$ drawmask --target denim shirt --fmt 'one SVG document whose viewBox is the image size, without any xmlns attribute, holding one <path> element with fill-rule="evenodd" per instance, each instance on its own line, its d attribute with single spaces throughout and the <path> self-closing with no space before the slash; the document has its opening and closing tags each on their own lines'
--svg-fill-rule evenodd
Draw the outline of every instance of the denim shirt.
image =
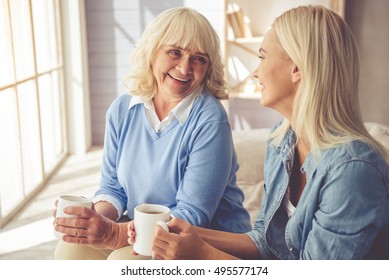
<svg viewBox="0 0 389 280">
<path fill-rule="evenodd" d="M 389 259 L 389 168 L 382 156 L 365 143 L 359 141 L 355 141 L 322 151 L 319 160 L 315 160 L 313 156 L 309 153 L 300 171 L 306 174 L 306 185 L 295 210 L 292 216 L 288 218 L 283 202 L 287 189 L 291 172 L 296 138 L 291 128 L 279 146 L 273 146 L 267 143 L 264 173 L 265 179 L 265 193 L 259 215 L 256 220 L 253 230 L 247 234 L 254 241 L 262 259 Z"/>
</svg>

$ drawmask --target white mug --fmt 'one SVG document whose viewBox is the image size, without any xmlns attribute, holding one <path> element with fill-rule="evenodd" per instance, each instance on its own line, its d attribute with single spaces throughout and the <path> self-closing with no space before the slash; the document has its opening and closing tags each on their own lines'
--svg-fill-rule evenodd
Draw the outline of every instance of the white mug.
<svg viewBox="0 0 389 280">
<path fill-rule="evenodd" d="M 154 236 L 154 229 L 157 224 L 167 231 L 168 231 L 167 223 L 170 219 L 170 209 L 165 206 L 154 204 L 146 204 L 135 207 L 134 212 L 134 225 L 136 233 L 135 242 L 133 245 L 133 248 L 135 252 L 141 255 L 148 256 L 152 256 L 152 243 Z"/>
<path fill-rule="evenodd" d="M 64 213 L 64 209 L 69 206 L 77 206 L 86 207 L 90 209 L 92 206 L 92 200 L 88 198 L 82 196 L 72 195 L 61 195 L 58 200 L 56 213 L 56 217 L 64 217 L 71 218 L 78 217 L 75 215 L 71 215 Z M 60 232 L 58 232 L 54 230 L 54 234 L 57 238 L 61 238 L 64 234 Z"/>
</svg>

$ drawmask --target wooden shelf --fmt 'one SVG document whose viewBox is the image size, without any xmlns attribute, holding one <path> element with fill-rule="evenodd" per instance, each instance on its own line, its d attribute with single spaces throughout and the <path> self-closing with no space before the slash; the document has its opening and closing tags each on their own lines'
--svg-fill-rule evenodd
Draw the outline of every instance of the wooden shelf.
<svg viewBox="0 0 389 280">
<path fill-rule="evenodd" d="M 259 49 L 262 37 L 255 37 L 251 38 L 241 38 L 232 40 L 228 40 L 229 43 L 234 45 L 238 47 L 251 54 L 252 55 L 257 56 L 258 54 L 258 52 L 257 51 L 253 51 L 251 48 L 247 47 L 247 44 L 251 44 L 254 43 L 258 45 L 257 48 L 258 49 Z"/>
<path fill-rule="evenodd" d="M 241 99 L 248 101 L 251 99 L 259 101 L 260 95 L 257 81 L 253 81 L 252 72 L 257 66 L 258 51 L 260 47 L 263 37 L 261 33 L 253 33 L 248 23 L 252 21 L 246 17 L 246 12 L 253 8 L 257 5 L 248 0 L 238 0 L 232 4 L 232 1 L 226 0 L 225 22 L 227 30 L 225 39 L 226 45 L 226 61 L 227 79 L 230 89 L 229 97 L 234 100 Z M 251 32 L 234 32 L 238 29 L 242 31 L 243 21 L 246 23 L 246 26 Z M 244 37 L 239 37 L 244 33 Z M 257 17 L 255 24 L 258 23 Z"/>
<path fill-rule="evenodd" d="M 246 38 L 242 38 L 228 39 L 228 42 L 231 43 L 243 44 L 254 43 L 258 43 L 258 44 L 262 42 L 263 38 L 263 36 L 254 36 L 256 37 Z"/>
<path fill-rule="evenodd" d="M 229 93 L 229 98 L 233 98 L 250 99 L 254 99 L 259 100 L 260 98 L 260 92 L 252 92 L 248 93 L 244 92 L 233 92 Z"/>
</svg>

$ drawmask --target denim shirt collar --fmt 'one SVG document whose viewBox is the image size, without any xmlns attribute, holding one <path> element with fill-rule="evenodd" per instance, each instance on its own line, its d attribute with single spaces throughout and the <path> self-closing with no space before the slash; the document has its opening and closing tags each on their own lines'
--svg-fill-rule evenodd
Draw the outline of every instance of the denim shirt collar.
<svg viewBox="0 0 389 280">
<path fill-rule="evenodd" d="M 292 166 L 294 159 L 294 154 L 297 143 L 297 137 L 294 131 L 290 127 L 284 138 L 278 147 L 281 154 L 283 163 L 286 170 L 289 176 L 292 170 Z M 311 152 L 309 152 L 300 170 L 301 172 L 306 173 L 307 179 L 309 178 L 311 174 L 315 171 L 318 165 L 318 160 L 315 160 Z"/>
</svg>

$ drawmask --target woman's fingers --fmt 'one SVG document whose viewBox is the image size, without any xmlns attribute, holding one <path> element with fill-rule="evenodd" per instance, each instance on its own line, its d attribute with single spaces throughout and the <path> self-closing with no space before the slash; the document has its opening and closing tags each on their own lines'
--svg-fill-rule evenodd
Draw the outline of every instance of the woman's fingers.
<svg viewBox="0 0 389 280">
<path fill-rule="evenodd" d="M 76 228 L 80 228 L 84 229 L 88 228 L 89 221 L 87 220 L 89 219 L 79 218 L 71 218 L 59 217 L 54 220 L 54 224 L 57 225 L 65 227 Z"/>
<path fill-rule="evenodd" d="M 127 224 L 127 235 L 128 237 L 127 241 L 129 245 L 133 245 L 134 241 L 135 243 L 135 237 L 136 235 L 135 230 L 134 223 L 135 222 L 131 221 Z"/>
<path fill-rule="evenodd" d="M 88 230 L 83 228 L 76 228 L 59 225 L 58 224 L 55 226 L 55 230 L 60 232 L 64 234 L 65 235 L 81 238 L 87 238 L 88 236 Z"/>
<path fill-rule="evenodd" d="M 133 245 L 135 242 L 135 236 L 134 232 L 132 232 L 127 236 L 129 236 L 127 240 L 127 241 L 129 245 Z"/>
<path fill-rule="evenodd" d="M 95 211 L 86 207 L 74 206 L 69 206 L 64 209 L 64 213 L 68 214 L 69 215 L 73 215 L 77 216 L 81 218 L 89 219 L 94 217 L 94 216 L 98 215 Z"/>
</svg>

